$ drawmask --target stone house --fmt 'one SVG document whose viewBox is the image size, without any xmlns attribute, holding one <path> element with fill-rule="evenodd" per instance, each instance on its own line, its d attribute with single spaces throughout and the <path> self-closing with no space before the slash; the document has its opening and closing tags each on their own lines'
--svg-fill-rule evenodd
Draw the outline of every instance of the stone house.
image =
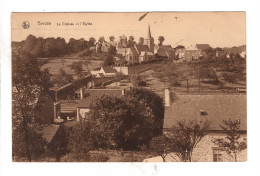
<svg viewBox="0 0 260 176">
<path fill-rule="evenodd" d="M 166 135 L 170 133 L 170 129 L 177 121 L 184 120 L 190 120 L 194 119 L 201 120 L 207 120 L 211 122 L 211 125 L 207 132 L 208 134 L 200 141 L 196 147 L 193 152 L 192 161 L 197 162 L 216 162 L 221 161 L 228 162 L 233 161 L 233 158 L 228 155 L 224 150 L 213 143 L 212 140 L 218 138 L 224 138 L 226 135 L 223 130 L 220 126 L 224 120 L 232 119 L 233 120 L 240 120 L 240 132 L 242 137 L 246 138 L 247 134 L 247 120 L 246 99 L 246 95 L 232 94 L 234 95 L 229 94 L 215 95 L 210 94 L 206 95 L 194 95 L 190 94 L 184 95 L 177 95 L 177 99 L 172 102 L 170 100 L 169 90 L 166 88 L 165 95 L 165 105 L 164 128 L 164 132 Z M 247 160 L 247 150 L 243 150 L 238 156 L 238 161 L 242 162 Z M 166 160 L 171 162 L 178 161 L 178 157 L 174 153 L 170 153 L 166 158 Z M 151 158 L 144 161 L 150 162 L 155 160 L 155 158 Z M 157 157 L 158 161 L 162 161 L 162 159 Z"/>
</svg>

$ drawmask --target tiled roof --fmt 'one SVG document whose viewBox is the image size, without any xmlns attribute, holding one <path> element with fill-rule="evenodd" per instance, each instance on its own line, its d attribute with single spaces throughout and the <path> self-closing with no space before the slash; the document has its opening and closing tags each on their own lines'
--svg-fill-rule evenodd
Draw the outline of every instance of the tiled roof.
<svg viewBox="0 0 260 176">
<path fill-rule="evenodd" d="M 104 66 L 106 67 L 101 67 L 104 69 L 105 73 L 116 73 L 117 71 L 110 66 Z"/>
<path fill-rule="evenodd" d="M 208 44 L 196 44 L 196 47 L 201 50 L 204 50 L 209 48 L 211 46 Z"/>
<path fill-rule="evenodd" d="M 164 128 L 170 128 L 178 121 L 185 119 L 187 120 L 196 118 L 203 119 L 207 119 L 211 121 L 211 125 L 210 130 L 223 130 L 219 126 L 223 120 L 233 119 L 240 120 L 241 124 L 241 130 L 247 130 L 247 120 L 246 99 L 246 95 L 179 95 L 176 101 L 172 103 L 170 107 L 165 107 Z M 201 113 L 206 113 L 202 116 Z"/>
<path fill-rule="evenodd" d="M 141 53 L 143 51 L 147 51 L 147 52 L 151 50 L 149 49 L 148 45 L 144 45 L 136 44 L 135 47 L 138 53 Z"/>
<path fill-rule="evenodd" d="M 113 96 L 117 97 L 122 96 L 122 91 L 124 90 L 118 89 L 88 89 L 84 91 L 84 95 L 86 95 L 86 98 L 85 98 L 81 100 L 80 101 L 77 106 L 79 108 L 89 108 L 91 103 L 98 98 L 104 95 Z"/>
</svg>

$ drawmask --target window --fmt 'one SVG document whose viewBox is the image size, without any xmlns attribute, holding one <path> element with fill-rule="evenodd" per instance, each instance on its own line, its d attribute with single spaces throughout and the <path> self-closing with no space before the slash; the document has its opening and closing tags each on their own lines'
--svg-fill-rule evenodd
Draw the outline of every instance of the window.
<svg viewBox="0 0 260 176">
<path fill-rule="evenodd" d="M 214 148 L 213 151 L 213 162 L 223 162 L 223 150 L 218 148 Z"/>
<path fill-rule="evenodd" d="M 208 115 L 207 111 L 203 110 L 200 110 L 200 115 L 203 116 L 207 116 Z"/>
</svg>

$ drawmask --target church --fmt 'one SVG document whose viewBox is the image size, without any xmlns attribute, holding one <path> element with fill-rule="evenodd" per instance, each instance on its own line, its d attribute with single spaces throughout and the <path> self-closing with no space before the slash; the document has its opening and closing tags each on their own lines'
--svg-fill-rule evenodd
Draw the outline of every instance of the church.
<svg viewBox="0 0 260 176">
<path fill-rule="evenodd" d="M 154 40 L 152 36 L 151 35 L 150 25 L 148 25 L 148 29 L 147 38 L 145 39 L 144 44 L 135 44 L 131 47 L 127 47 L 126 45 L 127 39 L 124 35 L 121 37 L 121 43 L 117 45 L 117 54 L 120 54 L 125 57 L 125 58 L 129 65 L 130 64 L 136 64 L 150 61 L 155 59 L 154 50 Z"/>
</svg>

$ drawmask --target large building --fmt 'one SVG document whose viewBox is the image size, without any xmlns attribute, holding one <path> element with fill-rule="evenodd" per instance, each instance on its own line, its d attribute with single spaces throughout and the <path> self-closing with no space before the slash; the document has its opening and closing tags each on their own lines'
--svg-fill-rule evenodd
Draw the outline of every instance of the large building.
<svg viewBox="0 0 260 176">
<path fill-rule="evenodd" d="M 145 43 L 144 45 L 140 44 L 134 44 L 134 46 L 132 47 L 127 47 L 125 44 L 125 42 L 121 45 L 118 45 L 117 50 L 117 54 L 120 54 L 124 56 L 126 60 L 129 64 L 134 64 L 146 62 L 150 61 L 155 59 L 154 52 L 154 40 L 152 36 L 151 35 L 150 24 L 148 27 L 147 38 L 145 39 Z M 126 37 L 124 36 L 120 38 L 124 39 L 122 41 L 126 41 Z"/>
</svg>

